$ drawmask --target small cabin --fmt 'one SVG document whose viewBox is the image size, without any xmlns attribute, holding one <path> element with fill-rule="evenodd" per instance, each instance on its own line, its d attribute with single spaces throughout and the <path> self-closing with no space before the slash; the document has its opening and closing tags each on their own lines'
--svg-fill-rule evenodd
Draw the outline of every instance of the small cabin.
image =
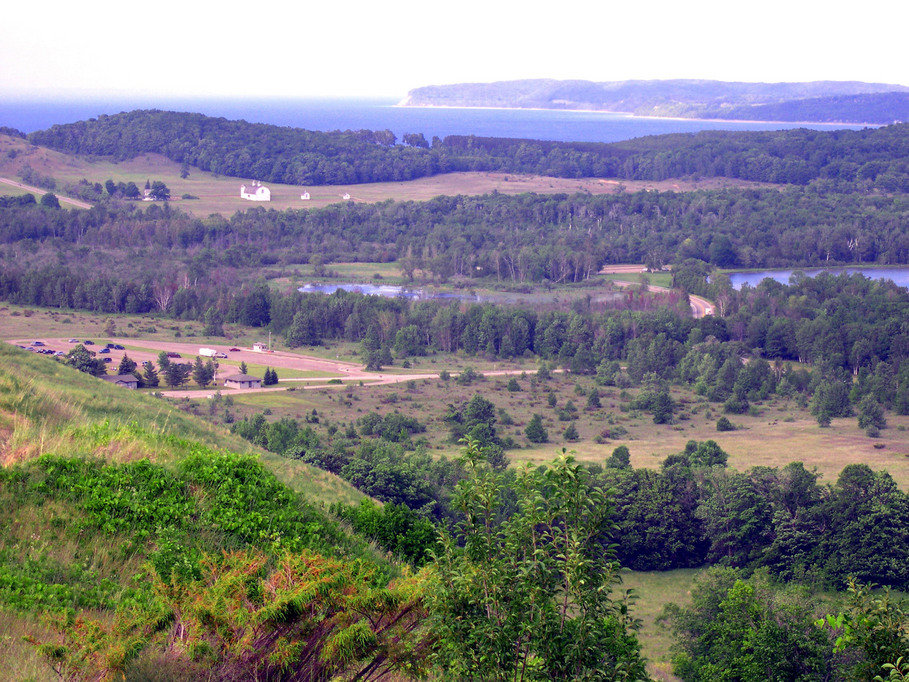
<svg viewBox="0 0 909 682">
<path fill-rule="evenodd" d="M 351 199 L 351 195 L 349 193 L 345 193 L 342 195 L 342 199 L 346 201 L 348 201 Z"/>
<path fill-rule="evenodd" d="M 261 201 L 265 202 L 270 201 L 270 190 L 261 184 L 253 183 L 253 186 L 249 188 L 245 185 L 241 185 L 240 192 L 240 198 L 251 201 Z M 251 191 L 247 191 L 248 188 Z"/>
<path fill-rule="evenodd" d="M 262 384 L 262 379 L 244 374 L 229 375 L 225 380 L 224 387 L 244 389 L 254 389 L 261 388 Z"/>
<path fill-rule="evenodd" d="M 138 389 L 139 383 L 138 379 L 132 374 L 124 374 L 122 375 L 113 375 L 101 376 L 102 380 L 106 381 L 115 385 L 135 390 Z"/>
<path fill-rule="evenodd" d="M 312 198 L 311 197 L 309 192 L 303 192 L 300 197 L 302 201 L 308 201 Z"/>
</svg>

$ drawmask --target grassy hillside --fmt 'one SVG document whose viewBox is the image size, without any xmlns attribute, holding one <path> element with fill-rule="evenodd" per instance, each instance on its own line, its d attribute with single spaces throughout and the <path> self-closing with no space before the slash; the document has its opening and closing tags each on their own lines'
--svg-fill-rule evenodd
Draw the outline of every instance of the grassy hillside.
<svg viewBox="0 0 909 682">
<path fill-rule="evenodd" d="M 107 620 L 119 606 L 144 603 L 150 597 L 149 564 L 160 575 L 192 573 L 203 555 L 219 555 L 222 551 L 251 548 L 278 556 L 281 552 L 311 549 L 345 559 L 358 556 L 390 576 L 395 570 L 364 541 L 349 534 L 321 508 L 334 501 L 354 502 L 364 497 L 332 475 L 297 462 L 262 453 L 224 429 L 183 413 L 158 398 L 121 389 L 47 359 L 3 344 L 0 348 L 0 565 L 0 655 L 5 679 L 57 679 L 23 635 L 46 641 L 51 637 L 45 618 L 72 608 Z"/>
<path fill-rule="evenodd" d="M 255 453 L 285 483 L 315 502 L 329 504 L 337 501 L 358 502 L 363 496 L 347 484 L 324 471 L 261 451 L 227 430 L 186 414 L 157 398 L 121 389 L 44 357 L 22 351 L 4 344 L 0 348 L 0 461 L 5 466 L 29 460 L 44 454 L 75 456 L 99 456 L 110 462 L 129 462 L 144 458 L 166 465 L 174 464 L 199 445 L 241 453 Z"/>
</svg>

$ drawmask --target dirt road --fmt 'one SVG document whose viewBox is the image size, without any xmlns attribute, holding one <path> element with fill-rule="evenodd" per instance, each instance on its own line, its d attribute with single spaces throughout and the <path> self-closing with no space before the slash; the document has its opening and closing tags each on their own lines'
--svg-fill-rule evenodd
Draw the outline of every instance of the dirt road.
<svg viewBox="0 0 909 682">
<path fill-rule="evenodd" d="M 0 177 L 0 182 L 41 196 L 49 191 L 45 190 L 39 188 L 27 185 L 4 177 Z M 92 205 L 83 201 L 74 199 L 58 194 L 54 193 L 60 202 L 67 203 L 79 208 L 88 209 L 92 208 Z"/>
<path fill-rule="evenodd" d="M 708 315 L 714 315 L 715 305 L 709 300 L 699 296 L 689 295 L 689 301 L 693 317 L 696 319 L 702 318 Z M 654 285 L 648 285 L 648 291 L 663 293 L 668 293 L 672 291 L 671 289 Z M 640 283 L 625 281 L 613 280 L 614 284 L 620 287 L 625 287 L 638 286 Z"/>
<path fill-rule="evenodd" d="M 314 371 L 329 374 L 323 377 L 293 377 L 281 378 L 279 386 L 255 389 L 240 389 L 217 386 L 211 388 L 188 390 L 163 390 L 163 395 L 170 397 L 200 398 L 213 396 L 216 391 L 231 395 L 287 390 L 289 384 L 297 385 L 301 389 L 312 389 L 330 387 L 339 387 L 339 384 L 327 384 L 329 380 L 336 379 L 346 382 L 362 382 L 369 385 L 378 385 L 398 383 L 414 380 L 439 378 L 439 373 L 418 373 L 396 374 L 366 371 L 360 364 L 281 351 L 264 353 L 245 348 L 232 352 L 228 351 L 232 346 L 216 344 L 206 344 L 202 347 L 225 353 L 231 361 L 301 371 Z M 172 362 L 192 362 L 199 353 L 200 344 L 170 342 L 125 338 L 109 338 L 108 342 L 133 347 L 122 350 L 111 349 L 109 353 L 99 354 L 95 357 L 108 357 L 112 360 L 107 366 L 112 374 L 125 354 L 140 365 L 147 360 L 156 363 L 160 351 L 179 353 L 182 357 Z M 14 339 L 8 342 L 26 347 L 36 340 L 41 340 L 45 348 L 67 352 L 82 340 L 72 342 L 64 338 Z M 238 373 L 235 365 L 221 365 L 218 369 L 216 380 L 222 382 L 226 377 Z M 483 376 L 521 375 L 527 369 L 484 371 Z M 104 345 L 88 345 L 88 349 L 98 352 Z"/>
</svg>

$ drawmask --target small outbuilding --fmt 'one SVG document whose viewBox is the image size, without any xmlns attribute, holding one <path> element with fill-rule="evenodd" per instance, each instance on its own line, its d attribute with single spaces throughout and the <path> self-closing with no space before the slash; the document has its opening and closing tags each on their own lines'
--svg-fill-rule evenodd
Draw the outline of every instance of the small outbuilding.
<svg viewBox="0 0 909 682">
<path fill-rule="evenodd" d="M 244 374 L 229 375 L 225 380 L 225 387 L 245 389 L 252 389 L 261 388 L 262 384 L 262 379 Z"/>
<path fill-rule="evenodd" d="M 130 389 L 138 389 L 139 381 L 133 374 L 125 374 L 121 375 L 108 375 L 100 377 L 104 380 L 114 384 L 120 386 Z"/>
</svg>

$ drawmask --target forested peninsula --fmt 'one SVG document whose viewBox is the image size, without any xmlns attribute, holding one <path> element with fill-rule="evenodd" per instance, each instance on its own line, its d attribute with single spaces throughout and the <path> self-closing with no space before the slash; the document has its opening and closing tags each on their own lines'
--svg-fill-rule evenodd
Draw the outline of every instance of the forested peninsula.
<svg viewBox="0 0 909 682">
<path fill-rule="evenodd" d="M 499 171 L 571 178 L 591 177 L 654 181 L 682 177 L 723 177 L 763 182 L 805 185 L 815 182 L 838 183 L 851 190 L 874 188 L 889 192 L 909 192 L 909 124 L 890 125 L 878 129 L 823 131 L 801 129 L 766 132 L 722 131 L 654 136 L 617 143 L 579 143 L 468 136 L 448 136 L 427 141 L 421 133 L 404 134 L 400 143 L 391 131 L 347 131 L 319 132 L 210 117 L 198 114 L 149 110 L 140 110 L 57 126 L 28 135 L 30 142 L 68 153 L 102 156 L 123 160 L 154 151 L 176 162 L 223 175 L 298 185 L 346 184 L 408 180 L 456 171 Z"/>
<path fill-rule="evenodd" d="M 646 116 L 744 120 L 817 122 L 843 122 L 888 124 L 909 119 L 909 88 L 901 85 L 874 83 L 823 81 L 796 83 L 755 83 L 700 80 L 635 80 L 604 82 L 572 80 L 531 79 L 527 80 L 426 86 L 411 90 L 400 105 L 407 106 L 530 108 L 608 111 Z"/>
</svg>

